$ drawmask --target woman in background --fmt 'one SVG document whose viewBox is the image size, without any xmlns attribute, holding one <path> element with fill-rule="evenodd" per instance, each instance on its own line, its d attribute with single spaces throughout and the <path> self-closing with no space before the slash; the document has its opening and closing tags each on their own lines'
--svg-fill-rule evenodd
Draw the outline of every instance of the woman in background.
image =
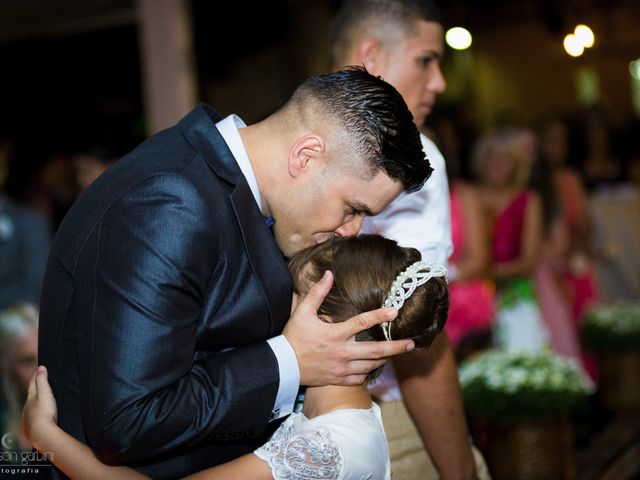
<svg viewBox="0 0 640 480">
<path fill-rule="evenodd" d="M 559 241 L 557 247 L 556 270 L 562 273 L 567 286 L 572 304 L 572 316 L 576 325 L 582 315 L 590 305 L 597 301 L 597 292 L 592 268 L 591 225 L 588 208 L 587 196 L 579 175 L 567 165 L 569 142 L 567 126 L 560 121 L 551 121 L 545 126 L 541 138 L 542 153 L 550 169 L 555 188 L 557 205 L 556 228 L 562 229 L 563 240 Z"/>
<path fill-rule="evenodd" d="M 527 187 L 531 168 L 530 151 L 527 133 L 513 128 L 506 128 L 484 135 L 474 147 L 471 158 L 473 174 L 479 183 L 480 193 L 487 223 L 490 227 L 491 267 L 492 276 L 496 284 L 498 308 L 494 333 L 495 344 L 505 348 L 515 350 L 536 350 L 547 344 L 548 338 L 547 330 L 541 318 L 532 277 L 538 258 L 543 229 L 541 201 L 538 194 Z"/>
<path fill-rule="evenodd" d="M 579 175 L 567 165 L 570 145 L 568 125 L 560 120 L 551 120 L 544 125 L 541 134 L 541 159 L 550 181 L 545 197 L 547 214 L 542 261 L 536 273 L 544 315 L 556 325 L 558 332 L 553 334 L 554 349 L 560 354 L 580 360 L 591 376 L 595 379 L 595 361 L 581 352 L 578 339 L 581 317 L 589 306 L 598 300 L 592 257 L 591 234 L 591 224 L 586 193 Z"/>
<path fill-rule="evenodd" d="M 449 289 L 450 308 L 445 330 L 459 360 L 479 349 L 489 347 L 495 311 L 493 296 L 495 289 L 487 277 L 489 262 L 489 251 L 487 243 L 487 226 L 478 189 L 476 186 L 464 180 L 458 175 L 459 165 L 447 159 L 447 166 L 450 188 L 451 228 L 453 251 L 449 259 L 450 278 Z"/>
</svg>

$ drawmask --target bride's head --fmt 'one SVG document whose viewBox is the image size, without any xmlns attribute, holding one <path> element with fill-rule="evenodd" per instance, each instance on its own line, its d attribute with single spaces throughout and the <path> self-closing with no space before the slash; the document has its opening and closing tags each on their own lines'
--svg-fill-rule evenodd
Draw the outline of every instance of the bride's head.
<svg viewBox="0 0 640 480">
<path fill-rule="evenodd" d="M 301 251 L 290 259 L 289 267 L 293 277 L 295 293 L 304 297 L 312 284 L 318 281 L 326 270 L 331 270 L 334 276 L 334 285 L 319 309 L 319 315 L 332 322 L 342 322 L 360 313 L 380 308 L 389 294 L 393 283 L 400 273 L 422 258 L 417 249 L 399 247 L 396 242 L 377 235 L 363 235 L 355 237 L 338 237 Z M 435 337 L 443 328 L 447 317 L 449 300 L 446 280 L 441 276 L 433 276 L 413 292 L 404 302 L 396 319 L 391 323 L 389 332 L 392 339 L 413 339 L 417 347 L 428 347 Z M 383 329 L 379 324 L 358 335 L 357 340 L 385 340 Z"/>
</svg>

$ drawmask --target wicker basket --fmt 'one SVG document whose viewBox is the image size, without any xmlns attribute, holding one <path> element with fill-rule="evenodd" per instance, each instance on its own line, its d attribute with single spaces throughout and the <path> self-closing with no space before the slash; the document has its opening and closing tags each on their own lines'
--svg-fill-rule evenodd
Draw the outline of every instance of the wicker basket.
<svg viewBox="0 0 640 480">
<path fill-rule="evenodd" d="M 494 480 L 570 480 L 575 478 L 575 462 L 573 448 L 573 433 L 571 425 L 567 418 L 555 418 L 550 420 L 517 423 L 509 426 L 501 426 L 479 420 L 474 420 L 475 441 L 484 454 Z"/>
<path fill-rule="evenodd" d="M 640 408 L 640 350 L 630 350 L 628 351 L 599 353 L 597 357 L 599 370 L 599 385 L 603 403 L 609 408 L 617 412 L 623 412 Z"/>
</svg>

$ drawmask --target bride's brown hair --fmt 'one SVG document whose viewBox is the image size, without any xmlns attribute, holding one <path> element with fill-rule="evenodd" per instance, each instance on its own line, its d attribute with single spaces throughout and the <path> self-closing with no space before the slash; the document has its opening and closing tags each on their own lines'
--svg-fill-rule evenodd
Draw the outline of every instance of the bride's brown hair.
<svg viewBox="0 0 640 480">
<path fill-rule="evenodd" d="M 311 285 L 319 280 L 326 270 L 331 270 L 334 276 L 334 284 L 317 313 L 334 322 L 342 322 L 360 313 L 377 309 L 381 307 L 397 275 L 413 263 L 422 259 L 417 249 L 400 247 L 396 242 L 377 235 L 362 235 L 355 237 L 338 237 L 301 251 L 290 259 L 289 266 L 294 282 L 294 289 L 297 294 L 305 294 Z M 449 301 L 446 280 L 441 277 L 434 277 L 418 288 L 405 302 L 391 326 L 391 338 L 396 339 L 413 339 L 417 347 L 428 347 L 443 328 L 447 318 Z M 382 328 L 377 325 L 359 334 L 357 340 L 385 340 Z"/>
</svg>

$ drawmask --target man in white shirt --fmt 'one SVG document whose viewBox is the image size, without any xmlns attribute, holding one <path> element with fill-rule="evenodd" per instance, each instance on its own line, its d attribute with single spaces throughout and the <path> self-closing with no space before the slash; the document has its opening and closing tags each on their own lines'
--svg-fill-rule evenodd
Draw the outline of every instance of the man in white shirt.
<svg viewBox="0 0 640 480">
<path fill-rule="evenodd" d="M 382 378 L 372 387 L 372 394 L 384 401 L 383 410 L 390 446 L 393 472 L 401 480 L 430 478 L 455 479 L 476 479 L 476 469 L 467 431 L 454 358 L 446 334 L 440 334 L 430 349 L 398 358 L 393 367 L 386 366 Z M 380 76 L 397 88 L 409 106 L 417 126 L 421 127 L 433 107 L 437 95 L 445 90 L 446 84 L 439 65 L 443 52 L 443 30 L 439 11 L 431 1 L 405 0 L 346 0 L 333 23 L 331 42 L 334 69 L 349 65 L 364 65 L 370 73 Z M 445 265 L 452 249 L 450 227 L 449 195 L 444 159 L 434 144 L 426 136 L 420 135 L 424 150 L 434 170 L 432 176 L 419 192 L 401 195 L 380 215 L 365 220 L 361 233 L 378 233 L 421 251 L 423 259 Z M 484 465 L 480 460 L 477 475 L 484 475 Z M 417 432 L 402 406 L 402 398 Z M 428 450 L 434 464 L 423 451 Z"/>
</svg>

